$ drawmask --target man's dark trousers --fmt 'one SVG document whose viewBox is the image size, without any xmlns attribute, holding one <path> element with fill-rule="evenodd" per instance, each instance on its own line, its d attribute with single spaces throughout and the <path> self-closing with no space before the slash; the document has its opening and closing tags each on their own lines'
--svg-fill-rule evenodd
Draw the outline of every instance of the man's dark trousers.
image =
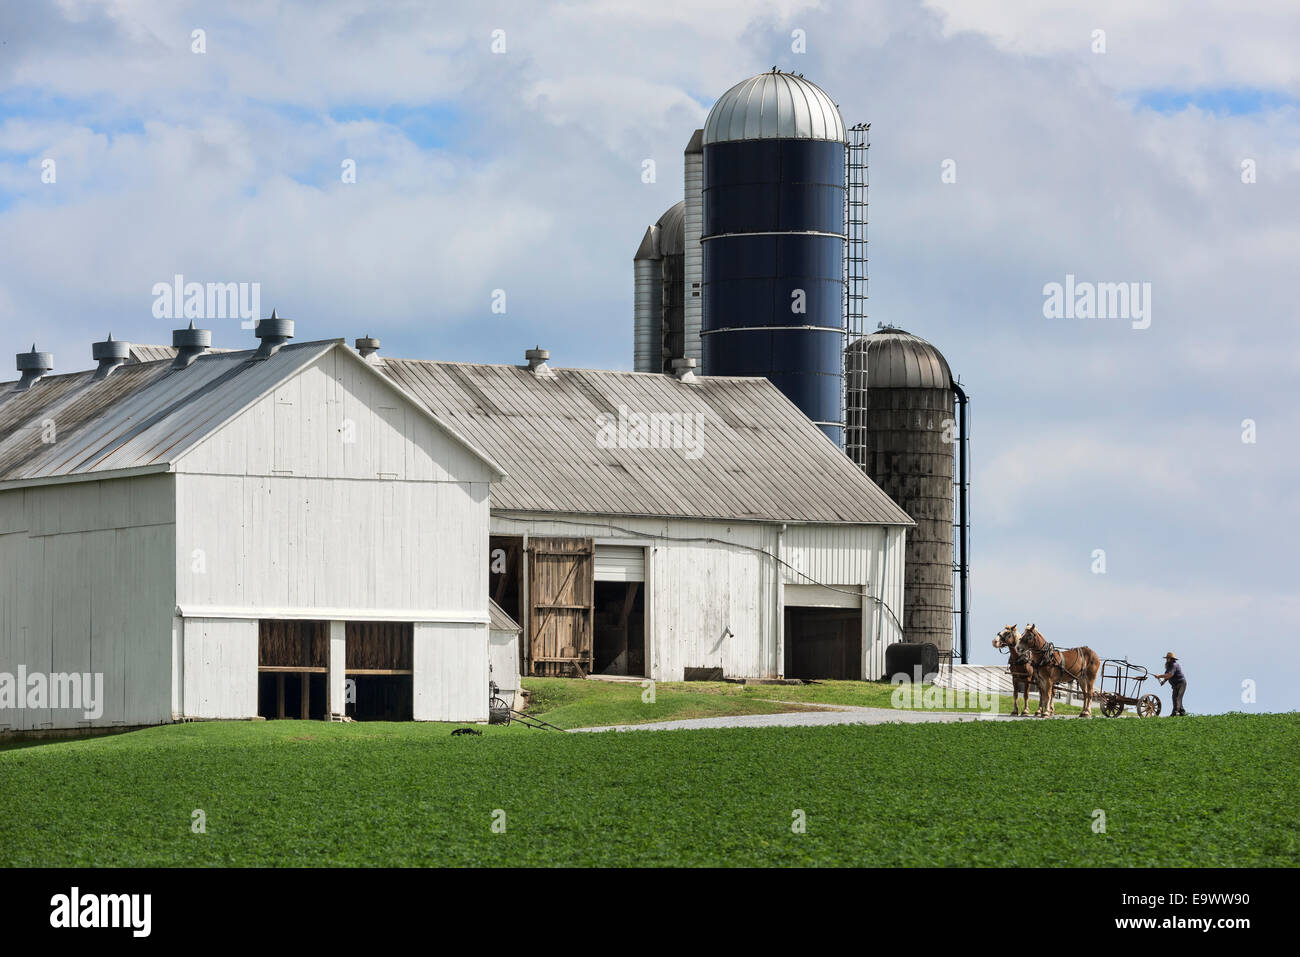
<svg viewBox="0 0 1300 957">
<path fill-rule="evenodd" d="M 1183 697 L 1186 686 L 1186 681 L 1178 684 L 1171 684 L 1172 702 L 1172 715 L 1186 715 L 1183 706 Z"/>
</svg>

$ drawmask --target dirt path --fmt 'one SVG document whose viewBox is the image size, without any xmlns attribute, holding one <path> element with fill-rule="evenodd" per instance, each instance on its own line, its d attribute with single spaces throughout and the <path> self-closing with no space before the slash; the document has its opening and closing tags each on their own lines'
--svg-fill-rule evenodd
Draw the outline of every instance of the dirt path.
<svg viewBox="0 0 1300 957">
<path fill-rule="evenodd" d="M 570 729 L 572 733 L 647 730 L 689 730 L 715 728 L 825 726 L 847 724 L 929 723 L 947 723 L 977 721 L 1011 721 L 1030 720 L 1003 714 L 995 714 L 875 708 L 856 706 L 828 706 L 820 710 L 773 714 L 729 716 L 678 720 L 631 725 Z"/>
</svg>

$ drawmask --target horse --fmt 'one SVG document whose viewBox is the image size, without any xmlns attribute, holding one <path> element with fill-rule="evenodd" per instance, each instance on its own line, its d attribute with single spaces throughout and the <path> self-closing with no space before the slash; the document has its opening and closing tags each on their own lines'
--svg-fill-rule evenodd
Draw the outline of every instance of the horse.
<svg viewBox="0 0 1300 957">
<path fill-rule="evenodd" d="M 1013 689 L 1013 716 L 1028 716 L 1029 687 L 1034 680 L 1034 669 L 1029 655 L 1020 653 L 1017 646 L 1020 636 L 1017 630 L 1017 625 L 1006 625 L 993 640 L 993 647 L 998 650 L 1007 649 L 1009 656 L 1009 666 Z M 1022 694 L 1024 702 L 1023 710 L 1020 709 L 1020 698 Z"/>
<path fill-rule="evenodd" d="M 1055 686 L 1064 676 L 1074 680 L 1083 694 L 1084 700 L 1080 718 L 1091 718 L 1091 705 L 1095 680 L 1100 669 L 1100 657 L 1090 648 L 1085 646 L 1064 650 L 1058 649 L 1049 643 L 1033 624 L 1029 624 L 1017 643 L 1017 650 L 1024 654 L 1029 654 L 1034 668 L 1040 696 L 1040 704 L 1035 716 L 1042 717 L 1054 715 L 1053 696 Z"/>
</svg>

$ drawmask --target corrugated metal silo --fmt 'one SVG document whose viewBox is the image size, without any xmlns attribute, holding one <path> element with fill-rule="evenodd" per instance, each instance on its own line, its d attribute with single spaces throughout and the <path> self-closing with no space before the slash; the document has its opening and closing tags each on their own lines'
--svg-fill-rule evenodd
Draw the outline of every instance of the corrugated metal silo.
<svg viewBox="0 0 1300 957">
<path fill-rule="evenodd" d="M 671 359 L 682 357 L 684 345 L 684 200 L 669 208 L 653 226 L 649 227 L 634 257 L 634 370 L 644 372 L 671 372 Z"/>
<path fill-rule="evenodd" d="M 653 225 L 648 228 L 634 257 L 634 370 L 640 372 L 657 372 L 656 363 L 662 338 L 662 258 L 659 252 L 658 227 Z"/>
<path fill-rule="evenodd" d="M 904 625 L 904 641 L 933 642 L 942 653 L 953 650 L 953 482 L 956 442 L 954 382 L 947 361 L 931 343 L 899 329 L 885 328 L 851 343 L 846 353 L 847 403 L 846 452 L 918 525 L 907 534 Z"/>
<path fill-rule="evenodd" d="M 703 134 L 703 265 L 702 368 L 706 375 L 766 376 L 832 439 L 842 444 L 844 200 L 846 130 L 838 109 L 825 92 L 801 76 L 774 71 L 753 77 L 725 92 L 708 115 Z"/>
</svg>

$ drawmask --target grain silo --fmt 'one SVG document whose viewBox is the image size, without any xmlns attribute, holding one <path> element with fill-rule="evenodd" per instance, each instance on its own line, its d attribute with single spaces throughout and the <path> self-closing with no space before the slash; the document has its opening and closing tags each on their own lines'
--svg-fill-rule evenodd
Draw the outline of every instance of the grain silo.
<svg viewBox="0 0 1300 957">
<path fill-rule="evenodd" d="M 767 377 L 834 441 L 843 442 L 842 388 L 844 336 L 845 172 L 846 129 L 838 108 L 824 91 L 801 76 L 774 70 L 746 79 L 723 94 L 709 113 L 703 130 L 702 247 L 702 372 L 707 375 Z"/>
<path fill-rule="evenodd" d="M 684 215 L 685 201 L 680 201 L 666 211 L 655 224 L 649 227 L 634 258 L 634 370 L 641 372 L 672 372 L 671 360 L 683 356 L 684 342 Z"/>
<path fill-rule="evenodd" d="M 955 407 L 961 389 L 953 380 L 947 361 L 932 344 L 899 328 L 883 328 L 850 344 L 846 354 L 846 452 L 918 525 L 907 538 L 904 621 L 904 641 L 935 643 L 942 654 L 952 652 L 953 608 L 954 454 L 965 431 L 957 428 Z"/>
</svg>

